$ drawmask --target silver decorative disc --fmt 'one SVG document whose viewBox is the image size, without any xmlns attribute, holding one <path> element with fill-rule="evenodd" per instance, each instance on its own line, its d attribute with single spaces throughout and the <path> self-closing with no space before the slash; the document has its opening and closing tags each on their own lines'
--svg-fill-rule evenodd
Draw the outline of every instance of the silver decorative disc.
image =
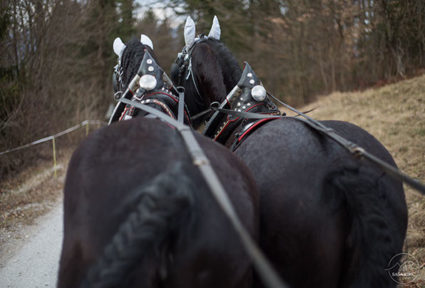
<svg viewBox="0 0 425 288">
<path fill-rule="evenodd" d="M 153 75 L 147 74 L 145 75 L 144 75 L 140 78 L 139 83 L 140 87 L 144 89 L 149 91 L 155 88 L 157 84 L 157 80 L 156 79 Z M 154 68 L 151 66 L 150 66 L 150 67 Z"/>
<path fill-rule="evenodd" d="M 255 85 L 255 80 L 253 79 L 252 79 L 248 82 L 253 85 L 254 83 Z"/>
<path fill-rule="evenodd" d="M 252 78 L 251 77 L 253 76 L 252 73 L 248 73 L 247 76 L 248 77 Z"/>
<path fill-rule="evenodd" d="M 152 64 L 153 60 L 152 62 L 152 59 L 148 59 L 147 62 L 147 64 Z"/>
<path fill-rule="evenodd" d="M 255 85 L 251 90 L 251 94 L 253 98 L 257 101 L 263 101 L 266 97 L 266 91 L 264 87 L 260 85 Z"/>
</svg>

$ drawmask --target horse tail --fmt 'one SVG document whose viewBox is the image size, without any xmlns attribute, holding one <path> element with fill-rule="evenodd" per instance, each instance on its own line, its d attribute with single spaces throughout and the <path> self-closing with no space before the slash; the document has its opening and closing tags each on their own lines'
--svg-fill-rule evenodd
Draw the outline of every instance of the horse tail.
<svg viewBox="0 0 425 288">
<path fill-rule="evenodd" d="M 337 206 L 344 209 L 346 231 L 345 237 L 343 271 L 340 286 L 353 288 L 378 287 L 394 287 L 397 285 L 389 276 L 386 269 L 392 257 L 401 252 L 401 248 L 393 239 L 389 221 L 385 214 L 387 205 L 385 197 L 385 192 L 383 187 L 380 183 L 380 177 L 375 173 L 360 172 L 358 168 L 345 168 L 337 172 L 333 173 L 327 178 L 325 191 L 331 199 L 339 199 Z"/>
<path fill-rule="evenodd" d="M 161 251 L 169 245 L 168 240 L 172 238 L 172 233 L 177 230 L 184 217 L 189 217 L 194 198 L 193 194 L 194 188 L 193 182 L 186 173 L 180 173 L 184 171 L 189 171 L 190 167 L 183 167 L 183 163 L 178 163 L 169 170 L 159 175 L 151 182 L 140 187 L 133 192 L 137 195 L 138 202 L 135 208 L 121 225 L 109 244 L 105 248 L 102 255 L 89 270 L 80 287 L 126 287 L 124 280 L 130 278 L 130 274 L 136 267 L 140 267 L 148 261 L 153 260 L 150 268 L 158 264 Z M 149 270 L 150 276 L 156 274 Z"/>
</svg>

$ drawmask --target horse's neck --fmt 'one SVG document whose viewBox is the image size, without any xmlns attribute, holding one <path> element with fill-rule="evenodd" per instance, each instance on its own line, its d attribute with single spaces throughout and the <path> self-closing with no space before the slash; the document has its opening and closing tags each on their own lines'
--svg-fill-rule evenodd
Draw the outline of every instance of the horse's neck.
<svg viewBox="0 0 425 288">
<path fill-rule="evenodd" d="M 238 66 L 233 68 L 229 67 L 225 67 L 224 65 L 219 63 L 220 67 L 221 75 L 222 82 L 221 82 L 226 92 L 226 97 L 230 92 L 238 83 L 242 74 L 241 70 Z"/>
<path fill-rule="evenodd" d="M 236 86 L 242 74 L 242 72 L 236 60 L 232 55 L 222 51 L 220 53 L 220 48 L 211 43 L 207 44 L 194 50 L 191 56 L 191 67 L 192 79 L 186 79 L 186 81 L 192 81 L 194 76 L 196 79 L 193 84 L 198 83 L 199 94 L 195 90 L 191 96 L 197 97 L 204 103 L 218 102 L 222 102 L 230 91 Z M 212 54 L 216 61 L 206 61 Z"/>
</svg>

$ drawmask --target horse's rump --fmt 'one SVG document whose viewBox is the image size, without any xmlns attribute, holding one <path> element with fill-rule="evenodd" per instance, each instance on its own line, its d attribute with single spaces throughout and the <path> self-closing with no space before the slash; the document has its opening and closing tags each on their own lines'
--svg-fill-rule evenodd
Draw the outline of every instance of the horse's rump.
<svg viewBox="0 0 425 288">
<path fill-rule="evenodd" d="M 256 177 L 260 192 L 260 241 L 267 254 L 287 281 L 299 287 L 308 287 L 315 283 L 319 286 L 366 287 L 386 287 L 394 284 L 385 270 L 387 264 L 394 255 L 401 252 L 406 231 L 407 213 L 403 190 L 400 182 L 395 180 L 370 163 L 356 159 L 336 143 L 294 118 L 283 118 L 266 124 L 246 139 L 235 152 L 248 166 Z M 334 129 L 340 135 L 367 148 L 372 153 L 393 165 L 395 164 L 387 150 L 371 135 L 355 125 L 338 121 L 325 121 L 324 124 Z M 308 278 L 302 276 L 307 272 L 311 273 Z"/>
<path fill-rule="evenodd" d="M 109 284 L 118 282 L 120 287 L 144 284 L 150 287 L 159 283 L 173 285 L 184 282 L 188 286 L 216 287 L 213 285 L 228 285 L 229 281 L 249 282 L 251 270 L 249 260 L 239 243 L 239 239 L 213 198 L 198 170 L 193 164 L 177 131 L 158 120 L 138 118 L 112 125 L 94 132 L 77 149 L 70 162 L 64 192 L 64 240 L 60 266 L 58 287 L 78 287 L 83 278 L 89 284 L 103 278 Z M 256 187 L 247 169 L 230 152 L 198 134 L 197 139 L 204 149 L 219 177 L 226 185 L 226 189 L 239 217 L 252 236 L 257 236 L 257 202 Z M 92 276 L 86 276 L 90 268 Z"/>
</svg>

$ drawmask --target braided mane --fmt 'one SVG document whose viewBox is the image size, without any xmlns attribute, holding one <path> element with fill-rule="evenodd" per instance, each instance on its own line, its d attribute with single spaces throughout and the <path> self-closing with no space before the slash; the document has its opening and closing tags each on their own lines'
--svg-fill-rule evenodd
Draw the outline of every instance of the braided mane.
<svg viewBox="0 0 425 288">
<path fill-rule="evenodd" d="M 121 60 L 121 66 L 123 73 L 123 84 L 125 89 L 137 72 L 140 65 L 143 59 L 145 49 L 147 49 L 159 66 L 159 64 L 155 55 L 152 49 L 148 46 L 141 43 L 138 39 L 134 38 L 128 42 L 123 52 Z"/>
</svg>

